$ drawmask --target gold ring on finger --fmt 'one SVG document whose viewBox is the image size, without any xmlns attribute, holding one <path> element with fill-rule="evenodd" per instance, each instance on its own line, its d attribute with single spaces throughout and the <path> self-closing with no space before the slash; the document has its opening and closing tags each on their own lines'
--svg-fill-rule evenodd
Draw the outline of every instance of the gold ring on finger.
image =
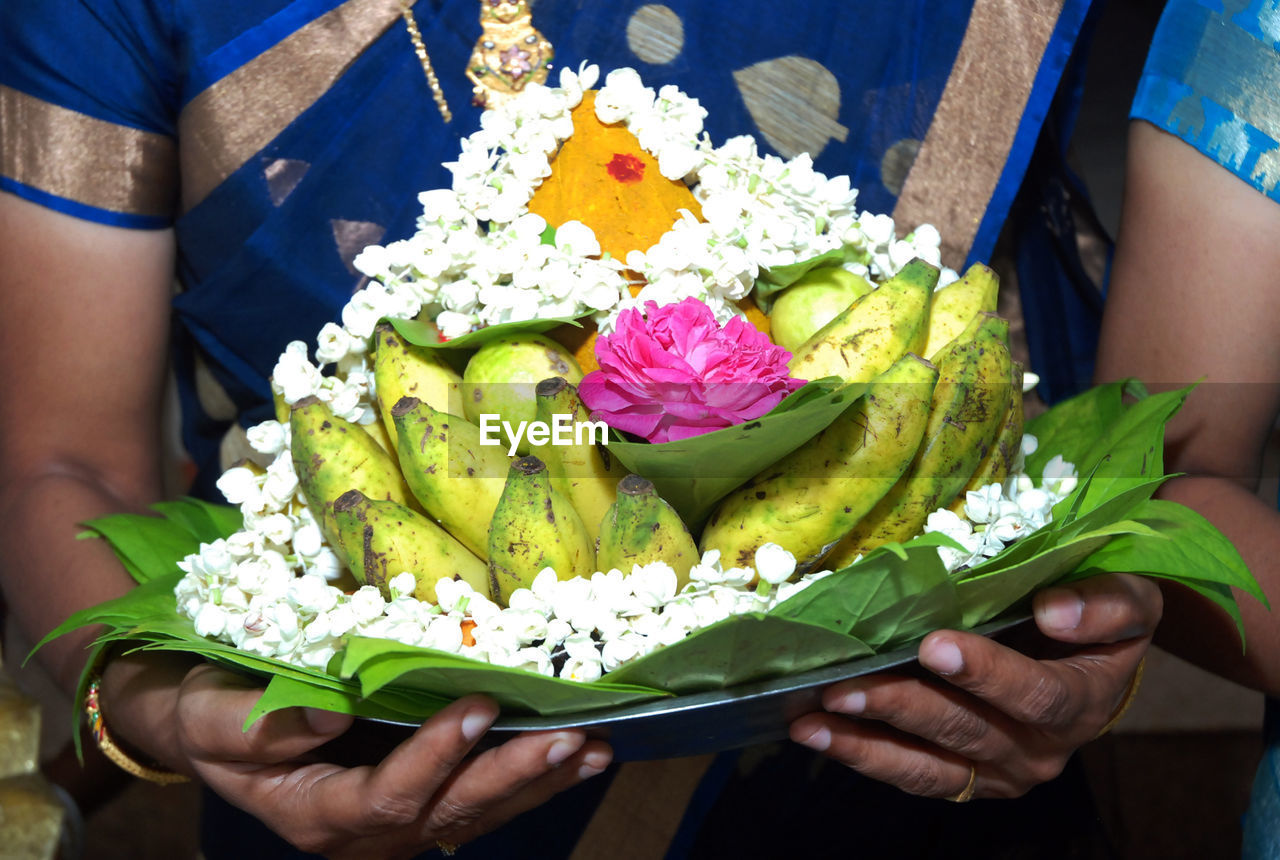
<svg viewBox="0 0 1280 860">
<path fill-rule="evenodd" d="M 976 784 L 976 766 L 970 763 L 970 771 L 968 781 L 966 785 L 959 793 L 945 798 L 947 800 L 956 803 L 964 803 L 970 801 L 974 796 Z"/>
<path fill-rule="evenodd" d="M 442 840 L 436 840 L 436 846 L 442 855 L 447 856 L 453 856 L 458 850 L 458 844 Z"/>
</svg>

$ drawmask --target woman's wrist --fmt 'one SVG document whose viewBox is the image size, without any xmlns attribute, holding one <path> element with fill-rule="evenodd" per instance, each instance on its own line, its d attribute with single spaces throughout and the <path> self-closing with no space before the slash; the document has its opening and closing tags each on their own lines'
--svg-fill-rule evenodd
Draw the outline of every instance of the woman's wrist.
<svg viewBox="0 0 1280 860">
<path fill-rule="evenodd" d="M 187 674 L 200 661 L 190 655 L 152 651 L 115 655 L 105 662 L 99 673 L 98 705 L 102 722 L 108 728 L 110 740 L 124 755 L 149 769 L 165 770 L 188 776 L 193 775 L 190 764 L 182 750 L 177 731 L 177 705 L 182 683 Z"/>
</svg>

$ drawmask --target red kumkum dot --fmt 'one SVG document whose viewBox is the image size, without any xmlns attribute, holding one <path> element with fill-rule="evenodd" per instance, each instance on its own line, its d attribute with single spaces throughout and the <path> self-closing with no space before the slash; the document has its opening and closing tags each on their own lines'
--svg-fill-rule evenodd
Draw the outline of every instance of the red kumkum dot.
<svg viewBox="0 0 1280 860">
<path fill-rule="evenodd" d="M 620 183 L 631 184 L 639 182 L 643 179 L 645 166 L 641 160 L 633 155 L 622 153 L 615 153 L 607 166 L 607 170 L 610 176 Z"/>
</svg>

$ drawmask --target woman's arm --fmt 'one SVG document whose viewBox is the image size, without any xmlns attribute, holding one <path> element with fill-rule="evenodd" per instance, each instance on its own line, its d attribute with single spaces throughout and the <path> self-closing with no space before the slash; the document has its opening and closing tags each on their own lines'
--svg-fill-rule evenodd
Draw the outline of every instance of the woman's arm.
<svg viewBox="0 0 1280 860">
<path fill-rule="evenodd" d="M 1280 206 L 1184 142 L 1141 121 L 1132 125 L 1123 212 L 1098 358 L 1098 380 L 1137 376 L 1154 388 L 1179 386 L 1204 379 L 1168 428 L 1165 470 L 1192 476 L 1170 482 L 1160 494 L 1199 510 L 1233 541 L 1271 601 L 1280 596 L 1280 513 L 1256 495 L 1265 448 L 1280 410 Z M 1233 624 L 1223 612 L 1179 586 L 1165 586 L 1165 616 L 1156 641 L 1185 658 L 1248 686 L 1280 695 L 1280 626 L 1259 602 L 1237 592 L 1247 632 L 1248 650 L 1243 653 Z"/>
<path fill-rule="evenodd" d="M 167 359 L 174 250 L 170 231 L 133 232 L 79 221 L 0 193 L 0 354 L 8 370 L 0 383 L 0 579 L 12 618 L 30 637 L 39 638 L 76 610 L 126 592 L 133 582 L 103 542 L 75 540 L 82 521 L 114 512 L 141 511 L 161 497 L 160 413 Z M 526 734 L 474 757 L 470 749 L 497 715 L 496 705 L 484 697 L 463 698 L 432 718 L 382 761 L 351 769 L 319 761 L 314 751 L 349 728 L 352 718 L 322 711 L 291 709 L 270 714 L 244 732 L 241 726 L 261 691 L 233 674 L 176 654 L 136 654 L 111 660 L 103 676 L 101 705 L 110 731 L 136 754 L 199 779 L 300 847 L 340 857 L 407 857 L 438 841 L 465 842 L 605 768 L 611 756 L 608 747 L 574 731 Z M 58 638 L 39 655 L 65 689 L 73 689 L 84 664 L 90 633 Z"/>
</svg>

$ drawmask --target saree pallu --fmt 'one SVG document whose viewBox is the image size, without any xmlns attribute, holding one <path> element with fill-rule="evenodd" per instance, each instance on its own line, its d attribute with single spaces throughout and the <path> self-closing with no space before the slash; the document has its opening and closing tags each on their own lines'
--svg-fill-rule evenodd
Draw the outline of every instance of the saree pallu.
<svg viewBox="0 0 1280 860">
<path fill-rule="evenodd" d="M 68 214 L 124 228 L 173 228 L 180 257 L 172 327 L 184 442 L 198 469 L 193 493 L 216 499 L 213 484 L 246 427 L 273 416 L 268 377 L 288 341 L 313 341 L 363 281 L 350 262 L 363 246 L 408 237 L 420 212 L 417 192 L 451 184 L 444 167 L 479 121 L 464 72 L 480 30 L 478 0 L 417 0 L 412 9 L 454 119 L 447 125 L 437 110 L 395 0 L 235 0 L 214 4 L 180 0 L 5 0 L 0 15 L 7 48 L 0 57 L 0 188 Z M 751 133 L 764 151 L 787 157 L 809 151 L 821 172 L 850 175 L 862 209 L 893 214 L 902 232 L 931 221 L 944 237 L 944 262 L 954 267 L 990 257 L 1089 12 L 1088 0 L 987 0 L 781 4 L 773 0 L 673 0 L 665 4 L 537 0 L 533 23 L 554 44 L 557 66 L 635 67 L 649 86 L 676 84 L 707 106 L 706 128 L 714 142 Z M 811 856 L 842 855 L 855 846 L 833 835 L 857 825 L 867 845 L 901 845 L 908 856 L 965 856 L 964 843 L 988 857 L 994 842 L 980 838 L 1004 821 L 1019 821 L 1002 856 L 1099 856 L 1089 804 L 1062 802 L 1063 781 L 1020 801 L 960 820 L 954 808 L 908 798 L 792 747 L 777 755 L 718 758 L 677 806 L 662 840 L 673 856 L 713 856 L 734 828 L 735 808 L 751 797 L 767 801 L 737 849 L 745 856 L 802 845 Z M 567 857 L 610 781 L 598 778 L 466 849 L 482 857 Z M 261 826 L 209 795 L 206 856 L 279 857 L 290 853 Z M 1072 286 L 1054 276 L 1023 287 L 1024 304 Z M 1096 320 L 1055 312 L 1046 325 L 1091 327 Z M 1037 369 L 1046 379 L 1081 373 L 1064 363 Z M 823 799 L 847 799 L 860 810 L 845 817 Z M 919 822 L 909 835 L 894 830 L 908 817 Z M 1031 336 L 1059 341 L 1053 328 Z"/>
</svg>

